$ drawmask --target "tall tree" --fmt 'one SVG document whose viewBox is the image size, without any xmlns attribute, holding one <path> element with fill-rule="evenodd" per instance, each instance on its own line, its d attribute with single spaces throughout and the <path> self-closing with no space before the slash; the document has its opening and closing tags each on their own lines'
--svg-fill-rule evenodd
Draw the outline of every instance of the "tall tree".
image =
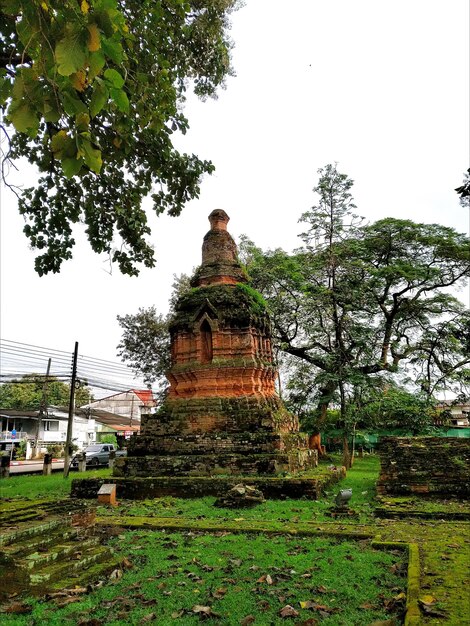
<svg viewBox="0 0 470 626">
<path fill-rule="evenodd" d="M 347 402 L 354 401 L 354 392 L 385 373 L 393 377 L 427 359 L 433 380 L 442 383 L 451 376 L 464 384 L 466 368 L 470 362 L 462 320 L 466 319 L 462 304 L 448 293 L 448 288 L 460 284 L 470 273 L 470 241 L 466 236 L 440 225 L 417 224 L 408 220 L 384 219 L 369 225 L 360 225 L 351 212 L 350 183 L 331 166 L 320 171 L 320 184 L 315 189 L 320 195 L 320 202 L 302 218 L 312 223 L 303 236 L 305 246 L 291 255 L 280 250 L 264 253 L 250 242 L 243 241 L 243 249 L 254 284 L 264 295 L 270 307 L 275 339 L 280 349 L 310 365 L 309 378 L 317 400 L 317 417 L 320 422 L 325 418 L 328 405 L 334 400 L 339 403 L 345 417 Z M 422 372 L 415 372 L 417 385 L 426 385 Z M 318 237 L 321 227 L 327 236 Z"/>
<path fill-rule="evenodd" d="M 190 85 L 199 97 L 213 96 L 231 71 L 230 60 L 231 43 L 227 35 L 229 14 L 238 5 L 236 0 L 3 0 L 0 18 L 0 106 L 16 132 L 11 138 L 8 126 L 0 127 L 10 141 L 3 163 L 25 157 L 38 168 L 40 175 L 37 185 L 18 193 L 19 209 L 26 221 L 24 231 L 34 249 L 40 252 L 35 261 L 35 268 L 40 275 L 59 271 L 63 260 L 71 259 L 74 242 L 73 225 L 82 222 L 93 251 L 108 253 L 124 274 L 136 275 L 140 262 L 151 268 L 154 264 L 154 252 L 147 239 L 150 231 L 142 201 L 150 193 L 156 214 L 179 215 L 187 200 L 198 197 L 201 176 L 214 170 L 211 162 L 178 151 L 173 144 L 173 132 L 187 132 L 188 122 L 181 109 Z"/>
</svg>

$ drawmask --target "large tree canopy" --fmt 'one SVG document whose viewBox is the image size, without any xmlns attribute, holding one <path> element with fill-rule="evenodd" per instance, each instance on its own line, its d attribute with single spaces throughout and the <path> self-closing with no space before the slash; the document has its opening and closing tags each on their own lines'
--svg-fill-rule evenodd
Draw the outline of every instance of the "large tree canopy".
<svg viewBox="0 0 470 626">
<path fill-rule="evenodd" d="M 300 219 L 307 224 L 303 247 L 292 254 L 279 250 L 264 252 L 246 240 L 241 248 L 254 284 L 262 292 L 270 307 L 275 341 L 281 350 L 292 356 L 290 393 L 295 396 L 297 405 L 302 397 L 317 401 L 319 419 L 325 418 L 327 406 L 335 399 L 345 410 L 347 401 L 353 402 L 355 394 L 372 384 L 380 386 L 393 378 L 407 376 L 427 395 L 451 388 L 458 392 L 466 385 L 468 390 L 470 355 L 468 350 L 470 314 L 447 289 L 462 282 L 470 273 L 470 242 L 468 237 L 444 226 L 387 218 L 365 226 L 352 212 L 354 208 L 350 192 L 352 181 L 338 173 L 334 165 L 321 169 L 319 184 L 314 188 L 320 201 Z"/>
<path fill-rule="evenodd" d="M 228 17 L 238 0 L 2 0 L 0 19 L 0 105 L 7 115 L 5 120 L 17 131 L 9 139 L 9 150 L 2 163 L 24 157 L 39 169 L 40 177 L 36 187 L 25 189 L 19 196 L 19 208 L 26 221 L 25 232 L 33 248 L 40 251 L 34 264 L 39 275 L 59 271 L 63 260 L 71 258 L 74 243 L 73 224 L 83 221 L 93 251 L 108 253 L 124 274 L 138 274 L 138 263 L 154 266 L 154 252 L 147 238 L 150 232 L 141 200 L 151 193 L 155 212 L 178 215 L 187 201 L 198 196 L 201 176 L 214 170 L 212 164 L 195 156 L 181 153 L 173 146 L 172 133 L 187 131 L 188 121 L 180 109 L 190 85 L 200 97 L 212 96 L 230 72 L 230 42 L 227 36 Z M 8 125 L 1 130 L 10 136 Z"/>
</svg>

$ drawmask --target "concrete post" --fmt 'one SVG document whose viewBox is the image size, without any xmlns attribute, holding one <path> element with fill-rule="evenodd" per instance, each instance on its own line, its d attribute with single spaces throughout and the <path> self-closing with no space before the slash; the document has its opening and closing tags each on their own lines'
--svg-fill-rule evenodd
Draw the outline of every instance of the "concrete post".
<svg viewBox="0 0 470 626">
<path fill-rule="evenodd" d="M 52 467 L 52 454 L 48 453 L 44 455 L 43 466 L 43 475 L 48 476 L 46 475 L 51 475 Z"/>
<path fill-rule="evenodd" d="M 86 457 L 85 453 L 79 453 L 78 455 L 77 453 L 78 465 L 78 471 L 81 472 L 82 472 L 86 471 Z"/>
<path fill-rule="evenodd" d="M 9 478 L 10 474 L 10 456 L 8 455 L 2 455 L 0 458 L 1 463 L 0 466 L 0 478 Z"/>
<path fill-rule="evenodd" d="M 116 452 L 114 451 L 110 451 L 109 458 L 109 467 L 111 470 L 114 466 L 116 456 Z"/>
</svg>

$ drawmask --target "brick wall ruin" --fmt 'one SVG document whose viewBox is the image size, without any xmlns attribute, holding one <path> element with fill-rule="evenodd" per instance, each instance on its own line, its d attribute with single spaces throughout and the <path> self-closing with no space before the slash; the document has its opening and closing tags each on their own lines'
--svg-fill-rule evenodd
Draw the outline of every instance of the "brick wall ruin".
<svg viewBox="0 0 470 626">
<path fill-rule="evenodd" d="M 431 496 L 468 498 L 470 494 L 470 440 L 463 438 L 417 437 L 413 438 L 385 437 L 380 440 L 378 450 L 381 461 L 381 469 L 377 489 L 378 493 L 386 495 L 422 494 Z"/>
</svg>

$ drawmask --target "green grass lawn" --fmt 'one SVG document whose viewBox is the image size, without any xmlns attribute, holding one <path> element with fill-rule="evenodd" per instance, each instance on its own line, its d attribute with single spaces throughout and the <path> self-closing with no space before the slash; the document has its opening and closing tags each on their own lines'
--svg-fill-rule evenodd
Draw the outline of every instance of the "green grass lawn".
<svg viewBox="0 0 470 626">
<path fill-rule="evenodd" d="M 422 624 L 464 624 L 468 618 L 468 536 L 468 522 L 375 519 L 373 514 L 376 505 L 375 486 L 379 468 L 378 457 L 369 456 L 358 460 L 343 481 L 330 489 L 321 500 L 270 500 L 252 509 L 221 509 L 213 506 L 215 498 L 183 499 L 168 497 L 144 501 L 122 501 L 117 508 L 98 507 L 98 514 L 116 527 L 106 530 L 110 544 L 124 565 L 114 579 L 88 593 L 70 593 L 44 601 L 25 599 L 31 610 L 27 615 L 2 615 L 2 623 L 21 626 L 68 623 L 86 626 L 140 624 L 196 624 L 203 618 L 215 625 L 236 624 L 354 625 L 367 626 L 375 621 L 394 618 L 385 608 L 401 610 L 406 580 L 401 576 L 403 553 L 376 552 L 369 542 L 320 536 L 325 531 L 363 532 L 384 541 L 416 542 L 420 547 L 422 595 L 435 597 L 435 607 L 445 618 L 426 616 Z M 64 478 L 60 475 L 13 477 L 0 483 L 3 498 L 65 498 L 69 493 L 73 477 L 110 476 L 109 469 Z M 354 494 L 349 504 L 359 517 L 334 520 L 328 514 L 338 488 L 351 487 Z M 168 520 L 167 530 L 125 530 L 118 525 L 126 519 Z M 196 525 L 212 521 L 219 532 L 200 532 Z M 280 612 L 288 604 L 300 615 L 281 618 Z M 189 531 L 170 529 L 172 519 L 193 529 Z M 417 498 L 413 498 L 413 506 L 435 506 Z M 277 530 L 280 534 L 263 534 L 263 524 Z M 307 529 L 318 530 L 319 536 L 300 536 Z M 294 533 L 298 527 L 299 536 L 282 534 L 284 526 Z M 250 524 L 260 530 L 256 533 L 247 533 Z M 229 532 L 229 527 L 238 529 L 238 533 Z"/>
<path fill-rule="evenodd" d="M 359 626 L 391 617 L 386 608 L 402 608 L 406 583 L 400 565 L 401 553 L 385 553 L 371 549 L 366 542 L 340 542 L 325 538 L 315 538 L 234 534 L 170 533 L 159 531 L 127 531 L 112 539 L 110 543 L 123 558 L 127 568 L 122 577 L 83 596 L 58 597 L 49 601 L 32 601 L 32 613 L 8 618 L 3 622 L 11 625 L 46 624 L 53 626 L 65 623 L 89 625 L 91 616 L 95 624 L 119 625 L 148 623 L 189 625 L 199 623 L 204 615 L 210 619 L 210 624 L 239 625 L 244 618 L 248 624 L 285 624 L 287 619 L 280 615 L 285 606 L 290 606 L 297 612 L 296 623 L 317 618 L 326 626 Z"/>
<path fill-rule="evenodd" d="M 71 471 L 68 477 L 64 478 L 61 472 L 53 473 L 47 477 L 40 474 L 26 475 L 12 475 L 7 479 L 0 479 L 0 494 L 2 499 L 9 498 L 36 498 L 40 497 L 61 498 L 68 497 L 70 493 L 72 479 L 78 476 L 90 478 L 93 477 L 107 477 L 111 475 L 111 470 L 107 469 L 93 470 L 78 474 L 77 472 Z"/>
<path fill-rule="evenodd" d="M 261 520 L 299 522 L 319 522 L 334 521 L 328 514 L 334 503 L 334 498 L 340 488 L 352 488 L 353 495 L 349 505 L 358 515 L 354 518 L 343 518 L 340 523 L 349 524 L 365 523 L 371 520 L 375 506 L 375 484 L 379 468 L 378 457 L 369 456 L 358 461 L 343 481 L 337 485 L 333 485 L 321 500 L 316 501 L 308 499 L 292 500 L 269 500 L 251 509 L 231 509 L 214 507 L 215 497 L 207 497 L 195 499 L 184 499 L 169 497 L 140 501 L 122 501 L 118 509 L 111 509 L 107 507 L 98 507 L 98 514 L 105 516 L 137 516 L 174 517 L 207 520 L 213 519 L 230 521 L 245 520 Z"/>
</svg>

